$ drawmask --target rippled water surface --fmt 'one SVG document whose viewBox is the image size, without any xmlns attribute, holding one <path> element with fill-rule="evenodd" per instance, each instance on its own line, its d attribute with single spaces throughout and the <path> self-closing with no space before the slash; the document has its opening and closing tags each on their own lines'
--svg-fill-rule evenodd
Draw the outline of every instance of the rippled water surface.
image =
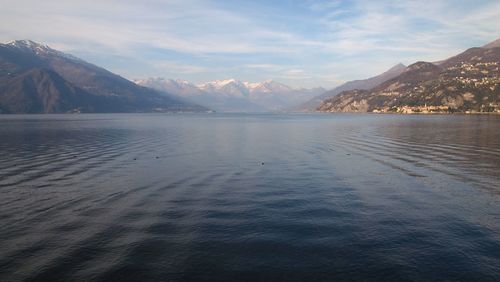
<svg viewBox="0 0 500 282">
<path fill-rule="evenodd" d="M 500 281 L 500 116 L 298 115 L 289 114 L 231 115 L 216 114 L 194 115 L 129 114 L 125 115 L 80 115 L 0 116 L 0 281 L 102 281 L 145 281 L 208 280 L 221 281 L 407 280 Z"/>
</svg>

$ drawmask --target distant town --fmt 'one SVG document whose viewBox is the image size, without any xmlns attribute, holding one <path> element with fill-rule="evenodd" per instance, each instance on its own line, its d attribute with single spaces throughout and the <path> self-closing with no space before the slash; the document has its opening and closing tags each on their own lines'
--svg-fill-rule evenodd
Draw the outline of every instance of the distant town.
<svg viewBox="0 0 500 282">
<path fill-rule="evenodd" d="M 449 106 L 429 106 L 425 105 L 423 106 L 410 106 L 390 107 L 386 107 L 378 109 L 375 109 L 371 112 L 376 113 L 390 113 L 413 114 L 438 114 L 455 113 L 459 111 Z M 490 103 L 486 106 L 483 104 L 480 111 L 472 110 L 467 110 L 463 113 L 471 114 L 478 113 L 485 113 L 500 114 L 500 103 Z"/>
</svg>

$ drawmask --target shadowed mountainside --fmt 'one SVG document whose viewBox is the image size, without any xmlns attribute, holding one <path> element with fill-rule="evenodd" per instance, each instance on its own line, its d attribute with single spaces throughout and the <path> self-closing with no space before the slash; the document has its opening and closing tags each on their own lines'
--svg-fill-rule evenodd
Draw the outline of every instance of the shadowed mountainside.
<svg viewBox="0 0 500 282">
<path fill-rule="evenodd" d="M 180 98 L 166 94 L 162 95 L 157 91 L 144 87 L 139 86 L 128 80 L 99 67 L 86 62 L 75 57 L 34 42 L 26 40 L 22 40 L 0 45 L 0 113 L 53 113 L 76 112 L 140 112 L 163 111 L 206 111 L 206 108 L 184 101 Z"/>
</svg>

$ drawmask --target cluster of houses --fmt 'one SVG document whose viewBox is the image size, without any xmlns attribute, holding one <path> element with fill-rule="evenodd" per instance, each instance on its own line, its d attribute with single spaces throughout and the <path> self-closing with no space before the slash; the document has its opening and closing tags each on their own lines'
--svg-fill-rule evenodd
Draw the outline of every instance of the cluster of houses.
<svg viewBox="0 0 500 282">
<path fill-rule="evenodd" d="M 451 107 L 442 105 L 436 106 L 430 106 L 426 105 L 422 106 L 408 106 L 404 106 L 392 107 L 388 107 L 378 108 L 371 111 L 374 113 L 390 113 L 413 114 L 421 114 L 444 113 L 452 113 L 457 111 Z M 475 110 L 468 110 L 464 113 L 500 113 L 500 103 L 490 103 L 487 105 L 482 105 L 479 111 Z"/>
<path fill-rule="evenodd" d="M 453 109 L 448 106 L 429 106 L 425 105 L 423 106 L 408 106 L 390 107 L 386 107 L 378 109 L 375 109 L 371 112 L 378 113 L 390 113 L 388 112 L 396 113 L 409 114 L 416 113 L 420 113 L 424 114 L 429 113 L 448 113 L 453 111 Z"/>
<path fill-rule="evenodd" d="M 447 69 L 450 70 L 459 70 L 460 74 L 464 75 L 474 73 L 485 75 L 489 74 L 490 72 L 497 73 L 500 71 L 498 62 L 479 62 L 474 64 L 466 63 L 461 63 L 461 65 L 454 66 Z M 495 85 L 500 83 L 500 77 L 496 76 L 484 77 L 479 78 L 475 78 L 463 76 L 456 76 L 451 79 L 459 82 L 463 84 L 467 84 L 476 86 L 491 86 L 494 88 Z"/>
<path fill-rule="evenodd" d="M 467 71 L 469 72 L 478 71 L 482 71 L 480 70 L 485 68 L 483 67 L 488 67 L 488 68 L 492 67 L 495 69 L 492 69 L 498 71 L 498 62 L 479 62 L 474 64 L 466 63 L 462 62 L 461 65 L 453 66 L 446 69 L 451 70 L 461 70 L 463 74 Z"/>
<path fill-rule="evenodd" d="M 453 80 L 457 81 L 463 84 L 465 84 L 474 85 L 475 87 L 484 86 L 490 86 L 494 91 L 494 86 L 500 83 L 500 77 L 484 77 L 479 79 L 475 78 L 468 78 L 460 76 L 461 77 L 454 77 Z"/>
</svg>

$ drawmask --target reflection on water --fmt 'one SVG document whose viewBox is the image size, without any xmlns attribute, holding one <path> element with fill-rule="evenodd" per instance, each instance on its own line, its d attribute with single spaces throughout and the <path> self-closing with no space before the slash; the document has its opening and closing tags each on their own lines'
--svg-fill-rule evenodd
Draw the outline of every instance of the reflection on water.
<svg viewBox="0 0 500 282">
<path fill-rule="evenodd" d="M 90 115 L 0 116 L 0 280 L 62 280 L 249 280 L 454 280 L 499 281 L 500 275 L 500 116 L 304 115 L 260 114 L 256 115 Z"/>
</svg>

